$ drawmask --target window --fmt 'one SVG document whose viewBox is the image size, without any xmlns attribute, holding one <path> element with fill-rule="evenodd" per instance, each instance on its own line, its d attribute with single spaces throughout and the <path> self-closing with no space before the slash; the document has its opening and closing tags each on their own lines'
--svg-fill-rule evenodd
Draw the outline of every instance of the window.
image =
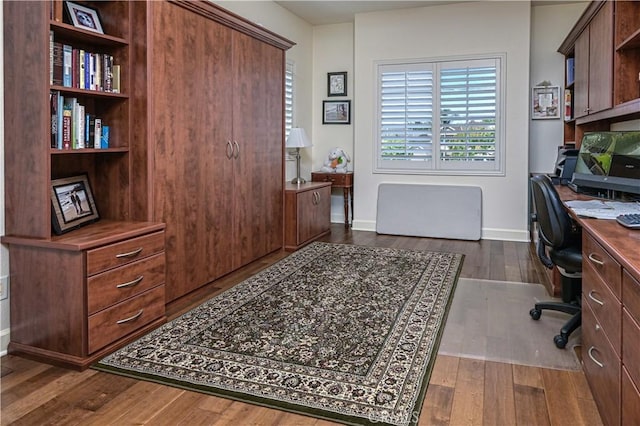
<svg viewBox="0 0 640 426">
<path fill-rule="evenodd" d="M 285 141 L 288 136 L 293 125 L 294 117 L 293 119 L 294 89 L 294 75 L 293 70 L 294 66 L 293 63 L 287 61 L 286 65 L 285 74 Z"/>
<path fill-rule="evenodd" d="M 504 61 L 502 55 L 488 58 L 476 59 L 467 58 L 397 63 L 377 63 L 378 82 L 377 109 L 378 116 L 376 133 L 377 141 L 375 172 L 459 174 L 501 174 L 503 170 L 503 130 L 501 66 Z"/>
</svg>

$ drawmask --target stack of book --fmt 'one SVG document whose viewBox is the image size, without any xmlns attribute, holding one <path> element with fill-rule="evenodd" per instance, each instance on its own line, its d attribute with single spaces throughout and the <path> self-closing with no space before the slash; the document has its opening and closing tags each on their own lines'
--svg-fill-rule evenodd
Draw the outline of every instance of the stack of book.
<svg viewBox="0 0 640 426">
<path fill-rule="evenodd" d="M 51 148 L 58 149 L 105 149 L 109 148 L 109 127 L 103 123 L 101 118 L 89 113 L 85 111 L 85 106 L 79 103 L 77 98 L 73 97 L 64 97 L 59 91 L 53 90 L 50 93 L 51 117 Z"/>
<path fill-rule="evenodd" d="M 93 52 L 54 40 L 53 32 L 50 32 L 50 84 L 81 89 L 116 93 L 120 93 L 120 66 L 115 64 L 113 56 L 108 54 Z"/>
</svg>

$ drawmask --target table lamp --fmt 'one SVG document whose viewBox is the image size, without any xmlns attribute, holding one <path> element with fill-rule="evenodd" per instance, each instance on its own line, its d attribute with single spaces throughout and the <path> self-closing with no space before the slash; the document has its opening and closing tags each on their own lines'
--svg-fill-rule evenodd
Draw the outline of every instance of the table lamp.
<svg viewBox="0 0 640 426">
<path fill-rule="evenodd" d="M 295 127 L 296 128 L 292 128 L 286 141 L 286 148 L 296 148 L 296 166 L 297 174 L 295 178 L 291 181 L 294 184 L 301 184 L 307 181 L 300 176 L 300 148 L 312 147 L 312 145 L 304 129 Z"/>
</svg>

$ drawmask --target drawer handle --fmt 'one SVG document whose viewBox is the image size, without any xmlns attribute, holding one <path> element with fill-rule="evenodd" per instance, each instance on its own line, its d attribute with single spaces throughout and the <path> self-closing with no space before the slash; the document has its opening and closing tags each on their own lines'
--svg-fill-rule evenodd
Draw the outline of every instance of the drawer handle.
<svg viewBox="0 0 640 426">
<path fill-rule="evenodd" d="M 117 285 L 116 288 L 122 288 L 131 287 L 136 285 L 140 283 L 143 279 L 143 275 L 140 275 L 135 279 L 131 281 L 123 283 Z"/>
<path fill-rule="evenodd" d="M 142 315 L 143 311 L 143 309 L 142 308 L 139 312 L 132 316 L 131 317 L 119 320 L 115 323 L 119 324 L 122 324 L 133 321 L 137 319 Z"/>
<path fill-rule="evenodd" d="M 596 303 L 600 305 L 600 306 L 604 306 L 604 302 L 600 301 L 600 300 L 593 296 L 594 292 L 594 290 L 592 290 L 588 293 L 588 297 Z"/>
<path fill-rule="evenodd" d="M 124 258 L 133 257 L 137 255 L 142 252 L 143 248 L 141 247 L 137 249 L 126 253 L 121 253 L 116 255 L 116 258 Z"/>
<path fill-rule="evenodd" d="M 590 253 L 588 257 L 592 262 L 600 266 L 603 266 L 604 264 L 604 262 L 596 258 L 594 253 Z"/>
<path fill-rule="evenodd" d="M 601 368 L 605 367 L 604 366 L 604 364 L 600 362 L 596 359 L 595 358 L 592 353 L 595 349 L 593 346 L 589 348 L 588 353 L 589 356 L 593 362 Z"/>
</svg>

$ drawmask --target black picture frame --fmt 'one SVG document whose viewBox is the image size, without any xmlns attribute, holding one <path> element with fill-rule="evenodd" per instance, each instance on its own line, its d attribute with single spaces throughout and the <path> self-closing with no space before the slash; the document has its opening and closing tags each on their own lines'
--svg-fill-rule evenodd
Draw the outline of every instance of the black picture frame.
<svg viewBox="0 0 640 426">
<path fill-rule="evenodd" d="M 57 179 L 51 181 L 52 221 L 52 227 L 55 234 L 60 235 L 69 231 L 96 221 L 100 218 L 94 199 L 88 177 L 85 173 L 79 175 Z"/>
<path fill-rule="evenodd" d="M 347 71 L 343 72 L 331 72 L 327 74 L 327 88 L 329 97 L 336 96 L 347 96 Z"/>
<path fill-rule="evenodd" d="M 351 124 L 351 100 L 325 100 L 323 103 L 323 113 L 322 124 Z"/>
<path fill-rule="evenodd" d="M 70 22 L 74 27 L 85 30 L 95 32 L 100 34 L 104 34 L 99 16 L 97 10 L 92 8 L 69 1 L 65 1 L 65 8 Z"/>
</svg>

